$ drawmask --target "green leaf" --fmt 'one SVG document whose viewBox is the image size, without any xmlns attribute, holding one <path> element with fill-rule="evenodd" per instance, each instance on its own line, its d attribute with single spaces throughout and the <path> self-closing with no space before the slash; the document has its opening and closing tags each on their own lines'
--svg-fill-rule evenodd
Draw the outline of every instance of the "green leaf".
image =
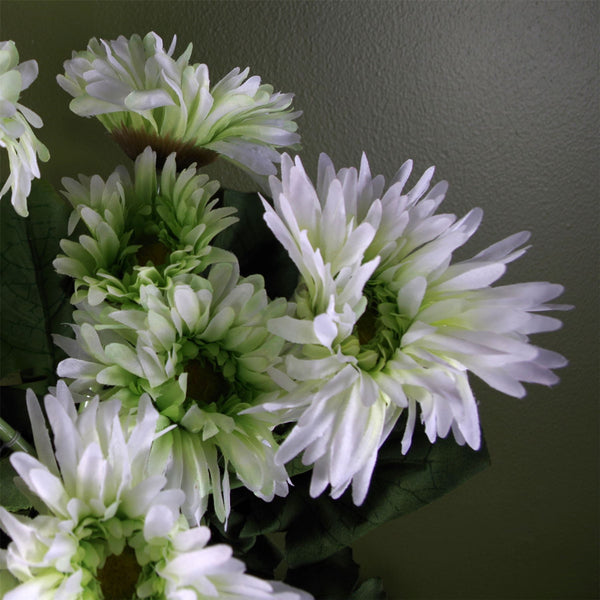
<svg viewBox="0 0 600 600">
<path fill-rule="evenodd" d="M 282 296 L 289 298 L 296 288 L 298 280 L 298 271 L 285 250 L 270 231 L 263 219 L 264 209 L 257 193 L 247 193 L 230 190 L 222 190 L 222 205 L 226 207 L 235 207 L 238 212 L 239 221 L 218 235 L 215 239 L 215 245 L 230 250 L 237 256 L 241 272 L 245 277 L 255 273 L 261 274 L 264 278 L 267 291 L 271 298 Z"/>
<path fill-rule="evenodd" d="M 489 457 L 485 447 L 478 451 L 459 445 L 451 438 L 437 440 L 434 444 L 430 443 L 421 428 L 415 430 L 411 449 L 407 455 L 400 453 L 403 427 L 401 422 L 381 449 L 367 498 L 361 507 L 354 505 L 349 491 L 336 501 L 324 494 L 315 499 L 309 496 L 310 471 L 292 478 L 293 485 L 287 498 L 278 498 L 267 504 L 249 499 L 236 505 L 236 510 L 244 513 L 246 521 L 240 535 L 257 535 L 269 531 L 287 531 L 285 559 L 292 568 L 322 560 L 349 545 L 369 531 L 387 522 L 410 512 L 438 498 L 488 466 Z"/>
<path fill-rule="evenodd" d="M 46 380 L 42 380 L 43 387 L 41 390 L 39 382 L 17 385 L 0 387 L 0 416 L 8 425 L 21 434 L 31 446 L 33 439 L 31 425 L 26 405 L 26 388 L 31 388 L 39 398 L 48 392 Z"/>
<path fill-rule="evenodd" d="M 353 561 L 351 548 L 345 548 L 322 561 L 288 570 L 285 580 L 286 583 L 309 592 L 318 600 L 347 600 L 354 587 L 359 575 L 359 566 Z"/>
<path fill-rule="evenodd" d="M 387 600 L 387 595 L 384 590 L 382 580 L 378 578 L 371 578 L 362 583 L 359 588 L 354 591 L 348 600 Z"/>
<path fill-rule="evenodd" d="M 18 476 L 7 457 L 0 461 L 0 505 L 10 512 L 14 512 L 31 508 L 31 503 L 19 490 L 14 483 L 14 478 Z"/>
<path fill-rule="evenodd" d="M 66 332 L 62 324 L 70 322 L 72 309 L 69 302 L 70 291 L 66 288 L 70 282 L 58 277 L 51 264 L 59 251 L 59 240 L 66 236 L 69 209 L 49 183 L 34 179 L 28 202 L 30 215 L 26 218 L 19 217 L 14 211 L 7 196 L 0 201 L 0 280 L 2 284 L 0 294 L 0 378 L 16 372 L 25 373 L 28 378 L 53 377 L 59 354 L 52 340 L 52 333 Z"/>
<path fill-rule="evenodd" d="M 251 574 L 260 578 L 272 580 L 275 578 L 275 570 L 282 560 L 282 552 L 265 536 L 257 536 L 253 545 L 247 552 L 238 554 L 238 557 L 245 563 L 247 571 Z"/>
<path fill-rule="evenodd" d="M 243 516 L 234 511 L 230 513 L 226 527 L 213 512 L 209 510 L 207 516 L 211 530 L 211 540 L 213 544 L 224 543 L 230 546 L 233 550 L 234 555 L 245 563 L 248 572 L 263 579 L 275 579 L 275 570 L 282 560 L 282 554 L 275 544 L 265 536 L 241 536 L 240 531 L 244 523 Z"/>
</svg>

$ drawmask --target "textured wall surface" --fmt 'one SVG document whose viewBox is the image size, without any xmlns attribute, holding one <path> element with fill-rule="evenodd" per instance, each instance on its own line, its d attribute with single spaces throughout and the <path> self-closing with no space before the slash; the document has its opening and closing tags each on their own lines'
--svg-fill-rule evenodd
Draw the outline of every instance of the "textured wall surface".
<svg viewBox="0 0 600 600">
<path fill-rule="evenodd" d="M 435 163 L 438 178 L 451 182 L 444 210 L 462 214 L 475 205 L 484 208 L 484 223 L 469 245 L 472 253 L 518 230 L 531 230 L 533 248 L 512 266 L 504 281 L 547 280 L 562 283 L 567 288 L 562 300 L 577 306 L 564 316 L 563 330 L 536 338 L 539 344 L 564 354 L 570 361 L 555 389 L 530 386 L 524 400 L 509 399 L 475 382 L 483 427 L 492 458 L 491 467 L 449 495 L 366 536 L 355 545 L 355 558 L 362 563 L 365 576 L 382 575 L 391 598 L 598 598 L 598 155 L 598 47 L 599 11 L 597 2 L 432 1 L 128 2 L 21 2 L 2 0 L 0 38 L 16 41 L 23 60 L 37 58 L 41 77 L 26 93 L 26 103 L 42 116 L 46 125 L 39 135 L 53 154 L 42 174 L 58 186 L 61 176 L 98 172 L 105 175 L 125 159 L 94 120 L 83 120 L 68 112 L 68 97 L 53 81 L 72 49 L 83 49 L 91 36 L 110 38 L 153 30 L 168 39 L 177 32 L 180 51 L 190 41 L 194 42 L 193 60 L 207 63 L 215 81 L 235 66 L 248 67 L 277 89 L 296 92 L 295 106 L 305 112 L 300 121 L 305 166 L 314 175 L 319 152 L 327 151 L 338 167 L 358 164 L 361 151 L 367 151 L 373 171 L 391 177 L 404 160 L 412 157 L 419 172 Z M 228 187 L 251 188 L 251 181 L 217 166 L 214 171 Z"/>
</svg>

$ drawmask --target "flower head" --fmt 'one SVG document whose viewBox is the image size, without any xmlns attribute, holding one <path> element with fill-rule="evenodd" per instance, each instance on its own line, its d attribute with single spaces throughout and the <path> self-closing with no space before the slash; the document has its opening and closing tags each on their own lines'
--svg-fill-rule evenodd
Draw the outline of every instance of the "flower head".
<svg viewBox="0 0 600 600">
<path fill-rule="evenodd" d="M 267 330 L 267 320 L 284 315 L 288 307 L 284 300 L 269 302 L 260 276 L 240 278 L 237 263 L 222 263 L 212 266 L 207 278 L 194 274 L 181 274 L 171 279 L 161 277 L 154 268 L 140 270 L 147 280 L 140 288 L 139 302 L 121 310 L 83 305 L 74 313 L 76 341 L 58 337 L 57 341 L 71 357 L 59 363 L 58 373 L 73 380 L 71 387 L 77 393 L 99 393 L 103 399 L 117 395 L 127 408 L 135 408 L 141 394 L 149 393 L 167 425 L 178 425 L 159 442 L 171 459 L 168 474 L 174 486 L 183 488 L 187 496 L 184 512 L 192 520 L 199 520 L 206 508 L 210 493 L 218 516 L 224 520 L 229 512 L 229 479 L 227 469 L 230 464 L 241 482 L 259 496 L 268 499 L 287 493 L 287 475 L 284 467 L 275 465 L 274 456 L 277 446 L 272 434 L 275 420 L 267 414 L 241 414 L 243 410 L 279 396 L 281 390 L 271 377 L 271 369 L 279 362 L 284 341 Z M 219 464 L 224 461 L 223 475 Z"/>
<path fill-rule="evenodd" d="M 37 159 L 46 162 L 49 158 L 49 153 L 46 147 L 38 140 L 33 132 L 32 127 L 39 128 L 44 124 L 37 114 L 18 102 L 21 92 L 29 87 L 38 75 L 38 65 L 34 59 L 19 63 L 19 54 L 13 41 L 0 42 L 0 146 L 6 148 L 9 157 L 10 175 L 0 191 L 0 197 L 12 188 L 11 202 L 19 215 L 24 217 L 28 216 L 27 198 L 30 192 L 32 179 L 41 177 Z"/>
<path fill-rule="evenodd" d="M 105 182 L 97 175 L 91 178 L 80 176 L 79 181 L 64 178 L 65 194 L 74 209 L 69 221 L 69 234 L 81 221 L 87 230 L 76 242 L 66 239 L 61 241 L 62 253 L 53 263 L 58 272 L 72 277 L 75 281 L 74 303 L 86 300 L 94 306 L 107 299 L 114 302 L 124 302 L 137 296 L 139 268 L 149 264 L 159 268 L 167 275 L 181 272 L 202 271 L 213 262 L 234 260 L 233 255 L 209 245 L 215 236 L 237 220 L 234 208 L 216 208 L 217 199 L 212 199 L 220 184 L 199 173 L 191 166 L 177 173 L 174 153 L 168 157 L 161 171 L 157 172 L 156 155 L 149 147 L 135 161 L 133 181 L 124 167 L 118 167 Z"/>
<path fill-rule="evenodd" d="M 176 40 L 175 36 L 168 50 L 163 49 L 163 40 L 152 31 L 142 39 L 137 35 L 110 41 L 91 39 L 86 51 L 74 52 L 72 58 L 64 63 L 65 75 L 58 75 L 58 84 L 74 97 L 69 107 L 79 116 L 97 116 L 130 157 L 134 158 L 149 144 L 158 152 L 160 162 L 175 150 L 180 168 L 195 162 L 201 165 L 210 162 L 220 155 L 256 175 L 264 176 L 276 173 L 273 163 L 279 162 L 280 156 L 276 148 L 296 146 L 299 140 L 294 119 L 301 113 L 291 111 L 292 94 L 274 93 L 271 85 L 263 84 L 258 76 L 248 77 L 248 70 L 235 69 L 211 88 L 208 70 L 205 64 L 189 64 L 192 48 L 191 43 L 179 58 L 173 58 Z"/>
<path fill-rule="evenodd" d="M 481 210 L 475 209 L 459 220 L 453 214 L 435 214 L 448 186 L 443 181 L 427 192 L 434 170 L 429 168 L 410 192 L 403 191 L 413 163 L 404 164 L 386 191 L 383 176 L 372 177 L 364 155 L 359 169 L 336 170 L 327 156 L 321 156 L 316 187 L 310 182 L 299 159 L 282 158 L 282 179 L 270 178 L 274 208 L 265 202 L 265 219 L 298 268 L 302 279 L 296 293 L 296 315 L 271 320 L 269 329 L 297 345 L 286 359 L 286 373 L 301 385 L 287 396 L 267 406 L 297 424 L 278 452 L 277 461 L 285 462 L 304 450 L 304 464 L 314 464 L 311 493 L 316 496 L 331 484 L 333 497 L 339 496 L 352 481 L 354 502 L 364 501 L 378 449 L 404 409 L 409 409 L 402 451 L 409 449 L 418 406 L 429 440 L 446 436 L 451 429 L 457 441 L 479 449 L 480 435 L 477 407 L 466 375 L 470 371 L 501 392 L 520 397 L 526 393 L 521 381 L 551 384 L 558 380 L 551 370 L 566 363 L 561 356 L 529 344 L 528 334 L 559 328 L 560 321 L 536 313 L 562 307 L 545 304 L 563 291 L 560 285 L 537 283 L 490 287 L 504 273 L 507 263 L 521 256 L 528 233 L 515 234 L 465 261 L 451 264 L 452 253 L 472 236 L 481 221 Z"/>
<path fill-rule="evenodd" d="M 4 594 L 5 600 L 87 600 L 135 598 L 178 600 L 182 598 L 193 600 L 209 597 L 256 600 L 299 600 L 309 596 L 292 588 L 280 593 L 270 583 L 246 574 L 243 562 L 233 558 L 231 548 L 225 545 L 207 546 L 211 532 L 204 525 L 190 528 L 179 511 L 184 495 L 180 489 L 168 489 L 167 481 L 153 457 L 152 445 L 159 416 L 147 397 L 141 397 L 136 417 L 120 418 L 119 400 L 99 403 L 96 397 L 78 413 L 66 384 L 59 382 L 56 396 L 46 396 L 45 406 L 53 432 L 54 450 L 39 406 L 33 394 L 28 395 L 28 406 L 33 427 L 38 459 L 22 453 L 12 454 L 11 462 L 37 501 L 40 514 L 33 519 L 15 515 L 0 507 L 0 525 L 13 538 L 7 549 L 0 554 L 0 567 L 9 571 L 19 584 Z"/>
</svg>

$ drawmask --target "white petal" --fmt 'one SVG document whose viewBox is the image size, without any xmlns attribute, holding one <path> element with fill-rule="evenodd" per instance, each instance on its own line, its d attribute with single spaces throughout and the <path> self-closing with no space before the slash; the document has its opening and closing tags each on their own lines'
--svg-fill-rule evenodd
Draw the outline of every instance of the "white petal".
<svg viewBox="0 0 600 600">
<path fill-rule="evenodd" d="M 31 424 L 37 455 L 39 459 L 49 470 L 53 474 L 57 476 L 59 473 L 52 446 L 44 417 L 38 401 L 34 393 L 28 388 L 26 397 L 28 413 Z"/>
<path fill-rule="evenodd" d="M 297 319 L 287 316 L 270 319 L 267 326 L 270 332 L 294 343 L 301 344 L 311 344 L 320 343 L 316 331 L 315 323 L 308 320 Z"/>
<path fill-rule="evenodd" d="M 329 314 L 321 314 L 314 318 L 314 331 L 317 338 L 320 343 L 327 348 L 331 348 L 331 345 L 337 334 L 337 328 L 335 323 Z"/>
<path fill-rule="evenodd" d="M 34 60 L 30 60 L 20 63 L 17 67 L 17 69 L 21 75 L 21 89 L 22 91 L 28 88 L 31 84 L 37 78 L 39 70 L 37 62 Z"/>
<path fill-rule="evenodd" d="M 156 89 L 154 90 L 134 91 L 128 94 L 124 100 L 125 105 L 128 109 L 136 111 L 143 111 L 165 106 L 174 105 L 175 103 L 166 91 L 161 89 Z"/>
<path fill-rule="evenodd" d="M 398 311 L 402 314 L 409 318 L 414 318 L 419 310 L 421 306 L 427 286 L 427 280 L 423 277 L 416 277 L 404 285 L 397 294 Z"/>
</svg>

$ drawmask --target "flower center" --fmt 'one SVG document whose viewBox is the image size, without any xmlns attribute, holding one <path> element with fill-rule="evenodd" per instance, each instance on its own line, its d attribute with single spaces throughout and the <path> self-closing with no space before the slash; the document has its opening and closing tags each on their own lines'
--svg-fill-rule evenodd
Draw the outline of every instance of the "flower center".
<svg viewBox="0 0 600 600">
<path fill-rule="evenodd" d="M 136 258 L 138 265 L 143 266 L 150 262 L 157 267 L 165 265 L 168 262 L 168 258 L 171 253 L 171 250 L 161 242 L 155 239 L 149 239 L 145 240 L 142 240 L 142 245 L 136 252 Z"/>
<path fill-rule="evenodd" d="M 374 338 L 377 328 L 377 312 L 370 302 L 364 312 L 358 320 L 356 324 L 356 332 L 361 346 L 366 344 Z"/>
<path fill-rule="evenodd" d="M 195 401 L 201 409 L 204 405 L 215 403 L 222 397 L 226 395 L 230 389 L 230 385 L 221 372 L 216 370 L 211 362 L 197 359 L 193 359 L 188 362 L 184 370 L 188 373 L 187 388 L 187 396 Z"/>
<path fill-rule="evenodd" d="M 142 153 L 147 146 L 151 146 L 157 155 L 157 167 L 161 169 L 170 154 L 176 151 L 176 160 L 177 170 L 181 171 L 195 162 L 198 168 L 210 164 L 220 156 L 214 151 L 196 146 L 192 141 L 185 142 L 167 135 L 160 135 L 154 132 L 132 129 L 124 125 L 111 131 L 112 138 L 119 144 L 128 157 L 134 160 Z"/>
<path fill-rule="evenodd" d="M 406 319 L 399 314 L 396 301 L 384 286 L 372 286 L 365 290 L 368 300 L 367 308 L 355 324 L 354 334 L 358 340 L 360 347 L 357 356 L 361 368 L 368 370 L 378 370 L 384 367 L 388 360 L 393 356 L 400 345 L 401 338 L 407 326 Z"/>
<path fill-rule="evenodd" d="M 98 572 L 97 577 L 103 594 L 104 600 L 128 600 L 135 597 L 137 581 L 141 572 L 141 568 L 136 559 L 134 550 L 127 545 L 121 554 L 117 555 L 110 555 L 106 560 L 104 565 Z"/>
</svg>

